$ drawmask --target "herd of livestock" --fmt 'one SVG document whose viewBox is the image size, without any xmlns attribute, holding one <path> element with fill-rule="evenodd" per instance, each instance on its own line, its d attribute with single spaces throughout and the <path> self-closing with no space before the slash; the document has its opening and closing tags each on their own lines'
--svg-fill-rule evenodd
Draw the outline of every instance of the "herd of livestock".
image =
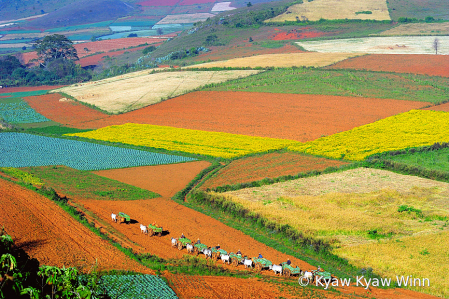
<svg viewBox="0 0 449 299">
<path fill-rule="evenodd" d="M 203 254 L 208 259 L 218 260 L 219 258 L 224 263 L 231 264 L 236 267 L 241 264 L 258 272 L 266 269 L 271 270 L 278 274 L 288 277 L 298 275 L 311 282 L 313 282 L 316 277 L 320 277 L 324 280 L 333 280 L 332 276 L 329 272 L 323 271 L 319 266 L 317 270 L 307 271 L 301 270 L 298 266 L 296 267 L 291 266 L 290 261 L 284 262 L 278 265 L 274 264 L 270 261 L 262 256 L 250 258 L 241 254 L 240 251 L 236 253 L 231 252 L 229 253 L 218 246 L 214 247 L 209 247 L 198 240 L 195 244 L 189 239 L 183 236 L 179 238 L 171 238 L 172 247 L 178 248 L 180 250 L 186 248 L 187 252 L 196 255 Z M 151 236 L 155 235 L 162 236 L 163 229 L 154 223 L 147 226 L 140 224 L 141 232 Z M 125 223 L 130 223 L 130 217 L 121 212 L 117 215 L 112 213 L 111 217 L 114 222 Z"/>
</svg>

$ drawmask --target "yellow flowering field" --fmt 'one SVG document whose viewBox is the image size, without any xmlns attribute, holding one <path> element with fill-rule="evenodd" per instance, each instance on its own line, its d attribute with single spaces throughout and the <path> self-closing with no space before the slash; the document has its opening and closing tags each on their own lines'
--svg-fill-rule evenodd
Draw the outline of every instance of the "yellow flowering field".
<svg viewBox="0 0 449 299">
<path fill-rule="evenodd" d="M 230 158 L 247 155 L 251 153 L 262 152 L 275 149 L 285 148 L 291 145 L 300 143 L 297 141 L 232 134 L 228 133 L 214 132 L 177 128 L 144 124 L 137 124 L 129 123 L 122 125 L 105 127 L 97 130 L 87 132 L 71 134 L 65 134 L 68 136 L 75 136 L 98 140 L 150 147 L 210 156 L 226 158 Z"/>
<path fill-rule="evenodd" d="M 389 151 L 421 146 L 431 145 L 437 142 L 449 142 L 449 112 L 418 110 L 411 110 L 411 111 L 383 119 L 376 122 L 355 128 L 351 130 L 325 137 L 302 144 L 291 145 L 288 149 L 312 154 L 334 158 L 344 158 L 350 160 L 361 160 L 373 154 Z"/>
</svg>

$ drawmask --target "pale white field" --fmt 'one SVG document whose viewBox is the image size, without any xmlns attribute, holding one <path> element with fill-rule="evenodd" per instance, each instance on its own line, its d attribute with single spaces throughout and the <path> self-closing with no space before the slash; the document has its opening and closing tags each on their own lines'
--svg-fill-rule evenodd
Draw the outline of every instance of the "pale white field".
<svg viewBox="0 0 449 299">
<path fill-rule="evenodd" d="M 186 67 L 187 68 L 201 68 L 224 67 L 249 67 L 253 68 L 258 67 L 294 67 L 292 66 L 301 67 L 323 67 L 346 59 L 350 57 L 358 56 L 357 54 L 349 53 L 285 53 L 281 54 L 268 54 L 239 58 L 230 59 L 225 61 L 210 62 Z"/>
<path fill-rule="evenodd" d="M 386 0 L 314 0 L 310 2 L 305 0 L 302 4 L 297 4 L 288 8 L 287 12 L 266 21 L 267 22 L 273 22 L 296 21 L 297 16 L 301 21 L 304 17 L 311 21 L 321 20 L 321 18 L 326 19 L 360 19 L 364 20 L 368 19 L 373 20 L 390 20 L 390 18 L 387 5 Z M 356 12 L 371 11 L 371 14 L 358 13 Z"/>
<path fill-rule="evenodd" d="M 215 4 L 211 10 L 213 12 L 219 12 L 232 10 L 236 9 L 235 7 L 231 7 L 231 2 L 217 2 L 219 3 L 215 3 Z"/>
<path fill-rule="evenodd" d="M 193 14 L 186 14 L 172 15 L 168 15 L 158 22 L 156 23 L 157 25 L 166 24 L 181 24 L 186 23 L 184 24 L 194 23 L 200 21 L 204 21 L 208 18 L 210 17 L 211 18 L 215 16 L 214 14 L 206 13 L 197 13 Z"/>
<path fill-rule="evenodd" d="M 396 36 L 392 37 L 373 37 L 359 38 L 343 39 L 327 40 L 313 41 L 297 42 L 297 44 L 307 50 L 322 53 L 337 53 L 341 52 L 350 53 L 390 54 L 435 54 L 435 50 L 433 48 L 433 44 L 436 37 L 439 41 L 438 54 L 447 55 L 449 54 L 449 36 Z"/>
<path fill-rule="evenodd" d="M 147 70 L 102 80 L 73 85 L 54 90 L 51 92 L 62 92 L 70 95 L 78 100 L 95 106 L 111 113 L 118 113 L 132 111 L 153 104 L 157 103 L 165 99 L 180 95 L 207 84 L 216 83 L 247 76 L 261 72 L 256 70 L 209 71 L 191 71 L 169 72 L 162 72 L 151 74 Z"/>
</svg>

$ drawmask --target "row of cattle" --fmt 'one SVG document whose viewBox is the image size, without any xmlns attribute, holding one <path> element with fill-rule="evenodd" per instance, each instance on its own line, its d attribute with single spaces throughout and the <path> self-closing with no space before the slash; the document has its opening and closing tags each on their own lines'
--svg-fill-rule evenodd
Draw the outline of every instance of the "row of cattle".
<svg viewBox="0 0 449 299">
<path fill-rule="evenodd" d="M 319 268 L 316 270 L 308 271 L 304 271 L 297 267 L 293 267 L 286 262 L 277 265 L 266 259 L 257 257 L 250 258 L 241 254 L 231 252 L 229 253 L 223 249 L 218 249 L 214 247 L 208 247 L 207 245 L 199 243 L 193 244 L 188 238 L 171 238 L 172 247 L 178 248 L 179 251 L 186 247 L 187 252 L 196 255 L 203 254 L 208 259 L 218 260 L 219 258 L 224 263 L 233 265 L 236 267 L 241 264 L 246 268 L 251 268 L 258 272 L 265 270 L 271 270 L 276 274 L 282 275 L 288 277 L 295 275 L 301 276 L 311 282 L 313 282 L 315 278 L 320 276 L 324 279 L 332 279 L 330 273 L 323 271 Z"/>
</svg>

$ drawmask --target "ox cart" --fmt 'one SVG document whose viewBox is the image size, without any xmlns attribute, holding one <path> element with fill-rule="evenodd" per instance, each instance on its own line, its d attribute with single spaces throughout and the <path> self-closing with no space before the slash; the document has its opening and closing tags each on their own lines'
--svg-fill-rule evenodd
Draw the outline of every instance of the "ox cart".
<svg viewBox="0 0 449 299">
<path fill-rule="evenodd" d="M 244 260 L 249 259 L 245 256 L 244 258 L 241 254 L 232 253 L 229 253 L 230 258 L 231 262 L 231 264 L 235 266 L 236 268 L 239 264 L 243 264 L 244 262 Z"/>
<path fill-rule="evenodd" d="M 119 224 L 124 223 L 129 223 L 131 219 L 129 218 L 131 217 L 126 214 L 122 212 L 120 212 L 118 213 L 119 219 Z"/>
<path fill-rule="evenodd" d="M 177 246 L 178 250 L 182 250 L 185 247 L 187 247 L 187 245 L 191 245 L 191 240 L 187 238 L 179 238 L 177 241 Z"/>
<path fill-rule="evenodd" d="M 266 268 L 270 268 L 271 265 L 272 267 L 272 262 L 264 258 L 253 257 L 252 260 L 255 265 L 255 269 L 256 271 L 260 271 Z"/>
<path fill-rule="evenodd" d="M 220 258 L 221 255 L 227 255 L 227 251 L 226 251 L 223 249 L 216 249 L 214 246 L 212 249 L 211 247 L 212 257 L 212 258 L 216 260 L 216 259 Z"/>
<path fill-rule="evenodd" d="M 301 275 L 302 273 L 302 272 L 298 266 L 296 268 L 289 265 L 285 262 L 283 263 L 281 263 L 282 269 L 282 273 L 285 277 L 289 277 L 295 275 Z"/>
<path fill-rule="evenodd" d="M 199 253 L 204 253 L 204 249 L 205 250 L 208 248 L 207 245 L 201 243 L 197 244 L 199 243 L 195 244 L 194 245 L 194 253 L 195 255 L 199 255 Z"/>
<path fill-rule="evenodd" d="M 150 224 L 148 226 L 148 232 L 149 236 L 157 235 L 157 236 L 161 237 L 163 232 L 163 228 L 162 227 L 158 227 L 154 225 Z"/>
<path fill-rule="evenodd" d="M 323 281 L 328 281 L 332 282 L 333 278 L 331 273 L 323 270 L 321 269 L 316 269 L 318 270 L 313 270 L 311 271 L 313 275 L 313 280 L 317 279 L 318 278 Z"/>
</svg>

